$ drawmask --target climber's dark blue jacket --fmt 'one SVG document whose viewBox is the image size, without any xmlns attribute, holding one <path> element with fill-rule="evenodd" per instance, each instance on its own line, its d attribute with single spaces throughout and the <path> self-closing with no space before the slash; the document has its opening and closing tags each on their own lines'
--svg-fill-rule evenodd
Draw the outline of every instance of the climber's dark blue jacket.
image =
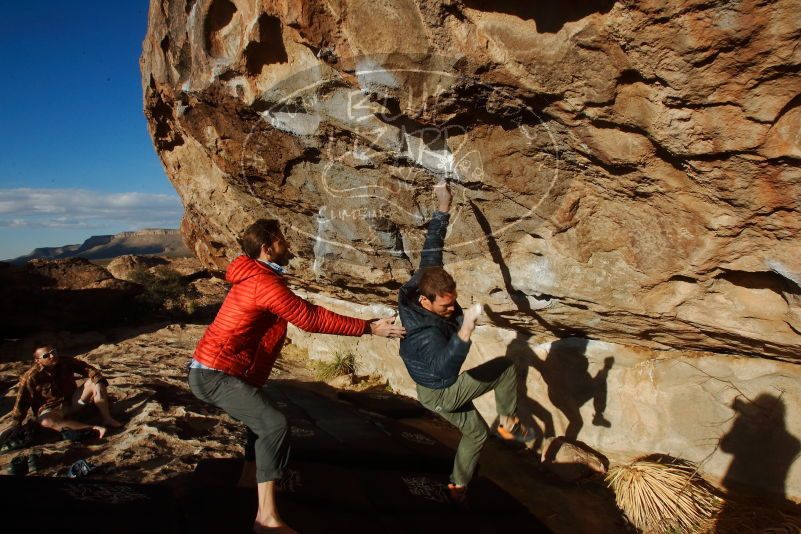
<svg viewBox="0 0 801 534">
<path fill-rule="evenodd" d="M 398 301 L 399 316 L 407 333 L 400 343 L 400 354 L 411 377 L 417 384 L 433 389 L 439 389 L 447 387 L 454 383 L 467 356 L 471 343 L 463 341 L 456 335 L 462 324 L 463 314 L 459 305 L 455 302 L 455 314 L 448 320 L 424 309 L 418 302 L 418 285 L 422 269 L 426 267 L 443 265 L 443 243 L 449 220 L 449 214 L 435 211 L 430 221 L 423 249 L 419 268 L 412 278 L 400 289 Z"/>
</svg>

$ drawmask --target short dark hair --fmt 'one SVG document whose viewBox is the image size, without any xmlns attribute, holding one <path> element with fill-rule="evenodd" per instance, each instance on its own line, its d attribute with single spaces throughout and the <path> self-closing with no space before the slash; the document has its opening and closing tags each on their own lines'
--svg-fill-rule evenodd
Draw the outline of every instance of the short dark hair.
<svg viewBox="0 0 801 534">
<path fill-rule="evenodd" d="M 262 245 L 270 245 L 280 237 L 281 233 L 280 225 L 278 221 L 274 219 L 259 219 L 245 229 L 240 241 L 242 249 L 246 255 L 252 259 L 256 259 L 260 256 Z"/>
<path fill-rule="evenodd" d="M 433 302 L 437 296 L 455 292 L 456 288 L 456 283 L 450 274 L 441 267 L 437 266 L 423 268 L 418 287 L 419 293 Z"/>
</svg>

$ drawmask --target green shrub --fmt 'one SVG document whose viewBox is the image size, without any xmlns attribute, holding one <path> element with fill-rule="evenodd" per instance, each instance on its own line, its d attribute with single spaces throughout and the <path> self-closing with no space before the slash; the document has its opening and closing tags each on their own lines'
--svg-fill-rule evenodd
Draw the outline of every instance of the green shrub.
<svg viewBox="0 0 801 534">
<path fill-rule="evenodd" d="M 152 269 L 139 268 L 131 273 L 130 280 L 144 287 L 144 291 L 138 298 L 141 303 L 151 308 L 159 309 L 164 308 L 168 301 L 176 302 L 188 293 L 188 288 L 184 285 L 181 274 L 168 267 L 160 266 Z"/>
<path fill-rule="evenodd" d="M 322 361 L 316 362 L 316 374 L 319 379 L 325 381 L 330 380 L 339 376 L 356 373 L 356 359 L 354 354 L 350 352 L 336 352 L 332 361 Z"/>
</svg>

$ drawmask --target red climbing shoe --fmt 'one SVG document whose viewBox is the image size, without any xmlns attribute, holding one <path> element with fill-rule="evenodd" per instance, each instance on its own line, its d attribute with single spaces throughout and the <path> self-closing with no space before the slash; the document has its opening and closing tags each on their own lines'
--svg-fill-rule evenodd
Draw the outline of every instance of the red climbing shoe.
<svg viewBox="0 0 801 534">
<path fill-rule="evenodd" d="M 496 434 L 505 441 L 523 443 L 534 440 L 536 437 L 534 433 L 530 428 L 526 427 L 516 418 L 508 428 L 500 424 L 496 429 Z"/>
<path fill-rule="evenodd" d="M 465 502 L 467 497 L 467 486 L 462 486 L 451 483 L 448 484 L 448 489 L 451 501 L 457 504 L 461 504 Z"/>
</svg>

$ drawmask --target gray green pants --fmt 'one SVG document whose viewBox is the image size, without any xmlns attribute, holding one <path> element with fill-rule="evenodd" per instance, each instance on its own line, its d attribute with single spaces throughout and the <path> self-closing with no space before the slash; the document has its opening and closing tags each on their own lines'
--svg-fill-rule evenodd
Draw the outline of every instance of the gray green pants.
<svg viewBox="0 0 801 534">
<path fill-rule="evenodd" d="M 289 455 L 288 423 L 286 417 L 274 407 L 262 388 L 252 386 L 234 377 L 218 371 L 201 369 L 190 369 L 188 381 L 191 390 L 197 398 L 220 408 L 234 418 L 246 424 L 248 428 L 248 436 L 245 448 L 245 460 L 255 460 L 257 483 L 280 479 L 287 464 Z"/>
<path fill-rule="evenodd" d="M 517 410 L 517 376 L 516 369 L 512 361 L 504 357 L 499 357 L 460 374 L 455 383 L 443 389 L 431 389 L 417 384 L 418 399 L 427 408 L 437 413 L 461 430 L 462 437 L 458 446 L 451 481 L 459 485 L 467 485 L 473 477 L 481 450 L 489 432 L 486 422 L 477 411 L 472 401 L 494 389 L 498 414 L 502 416 L 515 415 Z"/>
</svg>

